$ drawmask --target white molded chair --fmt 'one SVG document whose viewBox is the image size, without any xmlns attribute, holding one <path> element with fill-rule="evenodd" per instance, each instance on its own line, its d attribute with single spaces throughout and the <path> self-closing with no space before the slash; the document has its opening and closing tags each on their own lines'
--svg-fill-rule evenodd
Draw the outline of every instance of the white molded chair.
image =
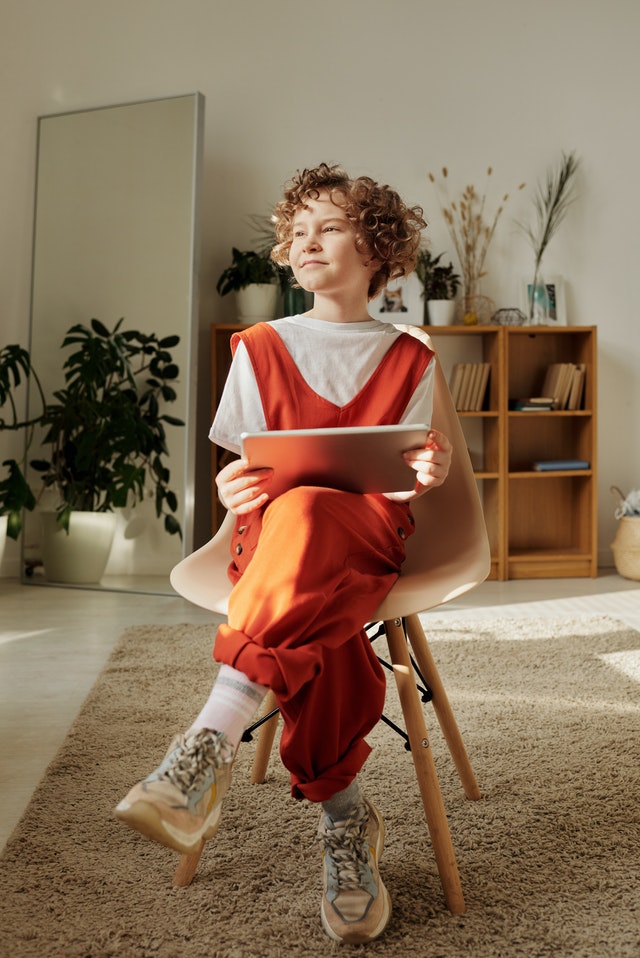
<svg viewBox="0 0 640 958">
<path fill-rule="evenodd" d="M 486 579 L 490 569 L 490 552 L 481 504 L 463 433 L 439 362 L 436 363 L 433 426 L 448 435 L 454 449 L 450 472 L 445 483 L 416 500 L 413 509 L 417 529 L 407 542 L 407 556 L 400 576 L 371 619 L 383 621 L 388 646 L 433 849 L 448 908 L 455 914 L 464 914 L 465 906 L 456 860 L 421 703 L 414 676 L 409 648 L 432 695 L 432 704 L 467 797 L 473 800 L 482 797 L 418 615 L 463 595 Z M 225 615 L 231 587 L 226 572 L 230 560 L 229 545 L 235 516 L 228 514 L 213 540 L 180 562 L 171 573 L 171 583 L 176 591 L 194 604 Z M 278 722 L 277 714 L 261 727 L 251 781 L 263 782 Z M 203 848 L 195 854 L 181 857 L 173 883 L 185 886 L 192 880 Z M 403 330 L 431 342 L 422 329 L 406 325 Z M 274 708 L 275 699 L 270 692 L 265 705 L 265 715 Z"/>
</svg>

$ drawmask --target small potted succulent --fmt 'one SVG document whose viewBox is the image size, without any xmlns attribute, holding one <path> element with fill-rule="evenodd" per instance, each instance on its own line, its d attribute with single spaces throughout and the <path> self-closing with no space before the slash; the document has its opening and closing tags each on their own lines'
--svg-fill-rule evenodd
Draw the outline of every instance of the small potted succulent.
<svg viewBox="0 0 640 958">
<path fill-rule="evenodd" d="M 275 314 L 278 290 L 277 277 L 277 268 L 267 254 L 254 251 L 242 251 L 234 247 L 232 251 L 232 262 L 221 274 L 216 285 L 216 290 L 223 297 L 232 292 L 236 294 L 238 321 L 243 325 L 275 318 Z"/>
<path fill-rule="evenodd" d="M 428 247 L 422 247 L 419 252 L 416 267 L 416 274 L 422 285 L 426 308 L 425 318 L 433 325 L 448 325 L 452 323 L 455 311 L 455 297 L 460 285 L 460 276 L 455 272 L 452 262 L 445 266 L 440 262 L 444 254 L 442 253 L 434 257 Z"/>
</svg>

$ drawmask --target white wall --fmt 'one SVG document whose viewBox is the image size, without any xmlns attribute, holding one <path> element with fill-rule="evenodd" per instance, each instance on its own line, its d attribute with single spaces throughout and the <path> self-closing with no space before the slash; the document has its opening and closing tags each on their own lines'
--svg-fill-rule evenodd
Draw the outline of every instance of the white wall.
<svg viewBox="0 0 640 958">
<path fill-rule="evenodd" d="M 575 149 L 582 159 L 578 202 L 548 251 L 544 271 L 565 277 L 569 323 L 599 325 L 599 488 L 601 564 L 610 564 L 609 544 L 616 530 L 609 487 L 613 482 L 625 490 L 640 485 L 640 339 L 632 295 L 638 224 L 637 160 L 640 138 L 636 112 L 640 73 L 635 47 L 640 30 L 640 5 L 634 0 L 539 0 L 534 4 L 520 0 L 398 0 L 373 5 L 370 0 L 326 0 L 320 5 L 291 0 L 68 0 L 1 0 L 0 85 L 3 150 L 0 154 L 0 320 L 3 342 L 27 342 L 37 115 L 200 90 L 206 97 L 201 316 L 198 489 L 200 541 L 209 529 L 208 388 L 208 322 L 233 320 L 232 305 L 215 294 L 215 281 L 228 260 L 231 245 L 248 246 L 251 236 L 245 216 L 266 211 L 279 195 L 281 184 L 296 168 L 328 160 L 390 182 L 410 201 L 425 205 L 435 248 L 451 248 L 427 174 L 447 164 L 453 186 L 482 185 L 487 165 L 494 166 L 495 199 L 524 180 L 530 188 L 512 196 L 491 248 L 484 290 L 503 306 L 517 302 L 520 277 L 530 271 L 530 253 L 512 221 L 529 215 L 531 189 L 564 150 Z M 5 567 L 17 568 L 17 553 L 10 542 Z M 4 436 L 2 459 L 15 450 Z"/>
</svg>

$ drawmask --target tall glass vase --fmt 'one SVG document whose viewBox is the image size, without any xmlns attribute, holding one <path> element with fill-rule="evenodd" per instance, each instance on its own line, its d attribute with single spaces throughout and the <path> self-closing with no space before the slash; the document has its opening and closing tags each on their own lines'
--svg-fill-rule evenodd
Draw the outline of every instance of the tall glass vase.
<svg viewBox="0 0 640 958">
<path fill-rule="evenodd" d="M 541 275 L 536 271 L 532 283 L 528 284 L 527 289 L 528 306 L 527 315 L 529 325 L 548 325 L 549 321 L 549 299 L 547 285 Z"/>
</svg>

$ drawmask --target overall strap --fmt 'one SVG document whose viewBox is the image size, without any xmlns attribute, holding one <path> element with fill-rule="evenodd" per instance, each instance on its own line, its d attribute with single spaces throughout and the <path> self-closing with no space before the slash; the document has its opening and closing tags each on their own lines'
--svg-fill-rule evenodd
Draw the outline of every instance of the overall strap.
<svg viewBox="0 0 640 958">
<path fill-rule="evenodd" d="M 230 344 L 234 353 L 240 340 L 244 343 L 253 368 L 262 403 L 268 429 L 321 428 L 325 427 L 393 424 L 399 422 L 433 355 L 425 343 L 404 332 L 394 341 L 378 366 L 362 388 L 350 402 L 341 407 L 316 394 L 303 377 L 279 335 L 271 326 L 262 323 L 234 335 Z"/>
</svg>

